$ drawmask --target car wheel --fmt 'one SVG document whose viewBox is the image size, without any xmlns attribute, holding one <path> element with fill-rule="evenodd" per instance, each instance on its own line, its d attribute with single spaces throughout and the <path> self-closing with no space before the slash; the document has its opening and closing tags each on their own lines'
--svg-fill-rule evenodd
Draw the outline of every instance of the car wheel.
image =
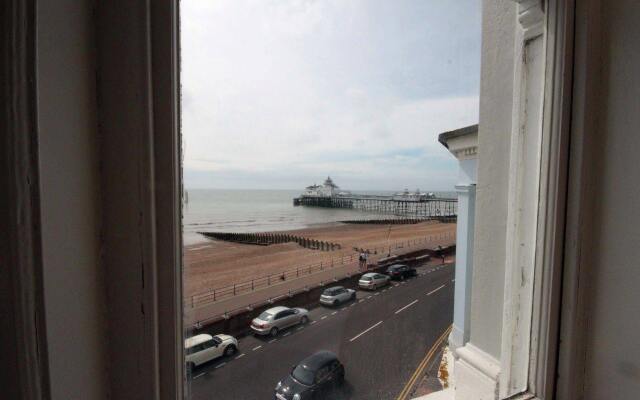
<svg viewBox="0 0 640 400">
<path fill-rule="evenodd" d="M 277 336 L 278 332 L 278 328 L 276 327 L 272 327 L 270 331 L 270 335 L 274 337 Z"/>
<path fill-rule="evenodd" d="M 338 300 L 334 300 L 332 303 L 332 307 L 333 305 L 334 307 L 338 305 Z"/>
<path fill-rule="evenodd" d="M 224 355 L 227 357 L 229 357 L 233 355 L 237 352 L 237 350 L 236 346 L 232 344 L 232 345 L 227 346 L 224 351 Z"/>
<path fill-rule="evenodd" d="M 355 292 L 351 294 L 351 300 L 355 300 L 356 298 L 356 294 Z"/>
<path fill-rule="evenodd" d="M 306 325 L 307 324 L 309 320 L 307 316 L 303 316 L 301 319 L 301 323 L 302 325 Z"/>
</svg>

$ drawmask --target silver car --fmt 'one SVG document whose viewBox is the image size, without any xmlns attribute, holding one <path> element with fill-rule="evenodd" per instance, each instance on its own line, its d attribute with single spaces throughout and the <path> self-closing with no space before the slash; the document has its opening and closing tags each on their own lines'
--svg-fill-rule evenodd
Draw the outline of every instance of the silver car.
<svg viewBox="0 0 640 400">
<path fill-rule="evenodd" d="M 336 306 L 339 304 L 352 300 L 356 299 L 356 294 L 355 290 L 345 288 L 341 286 L 335 286 L 326 289 L 320 297 L 320 304 L 327 305 Z"/>
<path fill-rule="evenodd" d="M 301 324 L 305 324 L 309 321 L 308 314 L 308 310 L 301 308 L 290 308 L 282 306 L 278 306 L 269 309 L 261 313 L 258 317 L 253 319 L 251 323 L 251 328 L 255 334 L 276 336 L 280 330 L 284 329 L 291 326 Z"/>
<path fill-rule="evenodd" d="M 376 289 L 383 286 L 388 285 L 390 280 L 389 276 L 383 274 L 375 273 L 366 273 L 359 279 L 358 286 L 363 289 L 375 290 Z"/>
</svg>

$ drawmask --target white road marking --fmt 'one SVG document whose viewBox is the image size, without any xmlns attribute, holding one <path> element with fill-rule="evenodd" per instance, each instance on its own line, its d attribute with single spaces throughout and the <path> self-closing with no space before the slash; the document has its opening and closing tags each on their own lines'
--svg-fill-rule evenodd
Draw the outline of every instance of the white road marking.
<svg viewBox="0 0 640 400">
<path fill-rule="evenodd" d="M 365 301 L 365 299 L 360 299 L 359 302 L 360 303 Z"/>
<path fill-rule="evenodd" d="M 321 320 L 323 320 L 327 318 L 327 315 L 325 315 L 321 317 Z"/>
<path fill-rule="evenodd" d="M 348 307 L 352 307 L 356 305 L 358 303 L 353 303 Z"/>
<path fill-rule="evenodd" d="M 299 331 L 303 329 L 304 327 L 301 326 L 295 329 L 297 330 L 295 331 Z"/>
<path fill-rule="evenodd" d="M 203 373 L 201 373 L 193 377 L 193 379 L 196 379 L 201 377 L 205 375 L 204 371 Z"/>
<path fill-rule="evenodd" d="M 332 316 L 337 314 L 338 311 L 335 311 L 331 313 Z"/>
<path fill-rule="evenodd" d="M 243 353 L 235 357 L 236 360 L 241 358 L 245 356 L 245 354 Z"/>
<path fill-rule="evenodd" d="M 452 279 L 451 281 L 452 283 L 455 282 L 455 279 Z"/>
<path fill-rule="evenodd" d="M 418 302 L 417 298 L 416 300 L 401 308 L 394 313 L 397 314 L 408 308 Z"/>
<path fill-rule="evenodd" d="M 284 337 L 288 336 L 292 333 L 290 331 L 285 333 L 281 336 Z"/>
<path fill-rule="evenodd" d="M 445 286 L 444 284 L 439 287 L 435 289 L 428 293 L 427 292 L 427 296 L 428 296 L 438 291 L 444 287 Z"/>
<path fill-rule="evenodd" d="M 385 289 L 381 292 L 385 292 L 389 289 Z"/>
<path fill-rule="evenodd" d="M 375 324 L 359 334 L 349 340 L 352 342 L 368 332 L 373 329 L 379 325 L 383 323 L 383 321 L 379 321 L 379 322 Z"/>
<path fill-rule="evenodd" d="M 315 320 L 311 322 L 312 325 L 318 322 Z"/>
<path fill-rule="evenodd" d="M 254 351 L 255 351 L 261 348 L 263 346 L 261 345 L 255 347 L 251 350 Z"/>
<path fill-rule="evenodd" d="M 268 342 L 268 343 L 272 343 L 278 340 L 279 339 L 274 339 L 276 338 L 272 339 L 269 341 Z"/>
<path fill-rule="evenodd" d="M 380 294 L 380 292 L 378 292 L 373 295 L 376 296 Z"/>
<path fill-rule="evenodd" d="M 226 365 L 226 362 L 224 362 L 214 367 L 214 369 L 217 369 L 222 367 Z"/>
<path fill-rule="evenodd" d="M 370 295 L 365 298 L 368 299 L 369 299 L 373 296 Z"/>
</svg>

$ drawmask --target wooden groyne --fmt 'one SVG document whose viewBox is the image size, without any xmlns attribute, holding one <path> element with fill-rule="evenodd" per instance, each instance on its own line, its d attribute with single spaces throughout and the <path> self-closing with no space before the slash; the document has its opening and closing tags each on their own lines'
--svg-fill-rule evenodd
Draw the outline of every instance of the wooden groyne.
<svg viewBox="0 0 640 400">
<path fill-rule="evenodd" d="M 445 198 L 431 198 L 418 200 L 404 199 L 399 199 L 393 196 L 361 195 L 337 195 L 329 197 L 309 196 L 303 196 L 293 199 L 294 206 L 306 206 L 330 208 L 342 208 L 353 209 L 384 214 L 390 214 L 410 217 L 415 219 L 426 218 L 449 218 L 457 216 L 457 199 Z"/>
<path fill-rule="evenodd" d="M 340 221 L 341 223 L 350 224 L 369 224 L 392 225 L 417 224 L 425 222 L 432 221 L 432 218 L 389 218 L 385 219 L 368 219 L 348 220 Z"/>
<path fill-rule="evenodd" d="M 268 246 L 268 245 L 293 242 L 296 243 L 302 247 L 314 250 L 327 251 L 333 251 L 341 249 L 341 245 L 337 243 L 327 242 L 299 236 L 287 234 L 269 233 L 239 233 L 217 232 L 197 232 L 208 238 L 213 239 L 244 244 Z"/>
</svg>

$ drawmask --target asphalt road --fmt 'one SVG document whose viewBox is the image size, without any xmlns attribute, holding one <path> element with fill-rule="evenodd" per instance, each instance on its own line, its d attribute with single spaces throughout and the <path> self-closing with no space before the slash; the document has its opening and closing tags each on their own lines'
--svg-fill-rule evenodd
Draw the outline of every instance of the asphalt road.
<svg viewBox="0 0 640 400">
<path fill-rule="evenodd" d="M 401 283 L 395 282 L 389 287 L 372 292 L 358 291 L 356 300 L 336 308 L 317 307 L 310 311 L 310 322 L 305 326 L 294 327 L 282 332 L 275 338 L 260 338 L 248 336 L 239 340 L 239 352 L 231 358 L 215 360 L 194 370 L 190 388 L 193 400 L 246 400 L 273 399 L 275 385 L 290 372 L 292 366 L 317 350 L 329 350 L 335 352 L 346 368 L 345 385 L 333 398 L 338 399 L 396 399 L 428 351 L 453 321 L 454 267 L 450 265 L 445 267 L 430 266 L 418 268 L 419 276 Z"/>
</svg>

